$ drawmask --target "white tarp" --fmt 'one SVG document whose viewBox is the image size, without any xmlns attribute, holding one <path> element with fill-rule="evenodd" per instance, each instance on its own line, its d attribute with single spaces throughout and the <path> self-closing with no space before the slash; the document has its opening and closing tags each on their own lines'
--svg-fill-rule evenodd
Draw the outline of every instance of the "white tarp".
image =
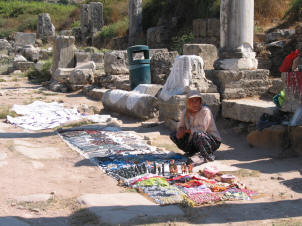
<svg viewBox="0 0 302 226">
<path fill-rule="evenodd" d="M 196 71 L 199 74 L 205 74 L 197 70 L 203 70 L 204 66 L 204 64 L 203 60 L 200 56 L 190 55 L 184 55 L 176 58 L 173 65 L 172 69 L 166 82 L 163 87 L 159 97 L 164 100 L 167 101 L 173 96 L 182 94 L 189 90 L 190 84 L 193 77 L 192 71 Z"/>
<path fill-rule="evenodd" d="M 7 116 L 7 121 L 10 123 L 25 129 L 34 130 L 40 130 L 54 128 L 68 122 L 84 119 L 85 118 L 94 122 L 103 123 L 108 121 L 111 115 L 91 115 L 87 116 L 80 114 L 76 108 L 69 109 L 64 107 L 63 103 L 51 102 L 53 103 L 46 103 L 42 101 L 36 101 L 31 104 L 27 105 L 14 105 L 12 109 L 14 111 L 19 115 L 23 116 L 15 117 Z"/>
</svg>

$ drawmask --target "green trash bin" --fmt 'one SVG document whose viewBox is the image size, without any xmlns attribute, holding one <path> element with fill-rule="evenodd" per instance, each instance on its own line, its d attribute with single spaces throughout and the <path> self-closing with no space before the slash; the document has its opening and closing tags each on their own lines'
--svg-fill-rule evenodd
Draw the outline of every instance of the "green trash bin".
<svg viewBox="0 0 302 226">
<path fill-rule="evenodd" d="M 150 62 L 149 53 L 149 47 L 144 45 L 138 45 L 130 47 L 127 49 L 129 62 L 130 79 L 131 91 L 135 88 L 140 84 L 151 84 Z M 138 53 L 143 53 L 144 57 L 144 59 L 134 59 L 134 55 Z"/>
</svg>

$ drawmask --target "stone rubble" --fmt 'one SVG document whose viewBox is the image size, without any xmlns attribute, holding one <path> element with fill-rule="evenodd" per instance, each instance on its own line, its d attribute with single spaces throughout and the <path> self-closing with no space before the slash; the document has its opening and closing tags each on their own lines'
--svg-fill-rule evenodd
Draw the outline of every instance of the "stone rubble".
<svg viewBox="0 0 302 226">
<path fill-rule="evenodd" d="M 30 33 L 16 32 L 14 37 L 15 41 L 14 46 L 15 44 L 15 47 L 19 46 L 34 45 L 36 40 L 36 33 Z"/>
</svg>

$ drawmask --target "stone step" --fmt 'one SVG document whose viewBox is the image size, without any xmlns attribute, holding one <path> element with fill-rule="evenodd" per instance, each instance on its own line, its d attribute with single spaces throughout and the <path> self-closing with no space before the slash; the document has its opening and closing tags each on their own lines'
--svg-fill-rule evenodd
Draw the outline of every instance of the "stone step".
<svg viewBox="0 0 302 226">
<path fill-rule="evenodd" d="M 83 89 L 83 94 L 92 99 L 97 100 L 101 100 L 103 96 L 103 95 L 107 90 L 108 92 L 108 89 L 100 88 L 95 88 L 92 86 L 85 86 Z"/>
<path fill-rule="evenodd" d="M 209 80 L 217 79 L 226 83 L 231 82 L 238 81 L 242 79 L 247 80 L 264 80 L 268 79 L 270 72 L 269 70 L 263 69 L 259 69 L 255 70 L 243 70 L 239 71 L 229 70 L 205 70 L 206 76 Z"/>
<path fill-rule="evenodd" d="M 206 77 L 211 80 L 212 80 L 214 84 L 218 87 L 223 99 L 236 99 L 248 97 L 250 96 L 261 95 L 267 91 L 271 85 L 271 81 L 269 79 L 269 71 L 267 70 L 257 69 L 259 70 L 244 70 L 240 71 L 224 70 L 212 70 L 206 71 Z M 234 92 L 235 88 L 238 92 Z"/>
<path fill-rule="evenodd" d="M 242 98 L 244 99 L 228 100 L 223 100 L 222 103 L 222 115 L 224 118 L 228 118 L 244 122 L 250 122 L 254 123 L 258 122 L 258 121 L 260 117 L 263 113 L 273 114 L 273 112 L 275 108 L 275 104 L 271 101 L 262 100 L 254 98 Z"/>
<path fill-rule="evenodd" d="M 260 80 L 254 79 L 246 80 L 242 79 L 242 80 L 235 82 L 231 84 L 227 84 L 225 85 L 225 89 L 230 88 L 252 88 L 254 89 L 258 87 L 266 87 L 268 90 L 268 88 L 271 84 L 271 81 L 269 80 Z"/>
<path fill-rule="evenodd" d="M 242 80 L 241 86 L 242 84 L 242 86 L 247 88 L 252 87 L 255 89 L 258 87 L 266 87 L 268 91 L 269 86 L 271 85 L 271 81 L 269 80 L 258 80 L 254 79 L 252 80 Z"/>
<path fill-rule="evenodd" d="M 260 95 L 261 95 L 267 92 L 268 88 L 268 87 L 264 86 L 266 87 L 260 86 L 262 87 L 258 87 L 240 88 L 226 88 L 224 92 L 222 94 L 222 98 L 225 99 L 238 99 L 242 98 L 251 97 L 255 95 L 255 94 Z"/>
</svg>

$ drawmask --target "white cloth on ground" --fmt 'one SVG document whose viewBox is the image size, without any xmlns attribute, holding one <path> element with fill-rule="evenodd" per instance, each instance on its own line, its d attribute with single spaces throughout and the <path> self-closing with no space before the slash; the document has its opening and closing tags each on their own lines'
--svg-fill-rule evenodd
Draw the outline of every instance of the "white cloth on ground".
<svg viewBox="0 0 302 226">
<path fill-rule="evenodd" d="M 34 130 L 38 130 L 49 129 L 57 127 L 67 122 L 85 119 L 85 118 L 91 121 L 99 123 L 104 123 L 108 121 L 110 117 L 109 115 L 83 115 L 75 108 L 69 109 L 64 107 L 63 103 L 51 102 L 53 103 L 46 103 L 42 101 L 36 101 L 31 104 L 27 105 L 14 105 L 12 109 L 14 111 L 19 115 L 23 116 L 15 117 L 7 116 L 7 121 L 10 123 L 25 129 Z"/>
</svg>

